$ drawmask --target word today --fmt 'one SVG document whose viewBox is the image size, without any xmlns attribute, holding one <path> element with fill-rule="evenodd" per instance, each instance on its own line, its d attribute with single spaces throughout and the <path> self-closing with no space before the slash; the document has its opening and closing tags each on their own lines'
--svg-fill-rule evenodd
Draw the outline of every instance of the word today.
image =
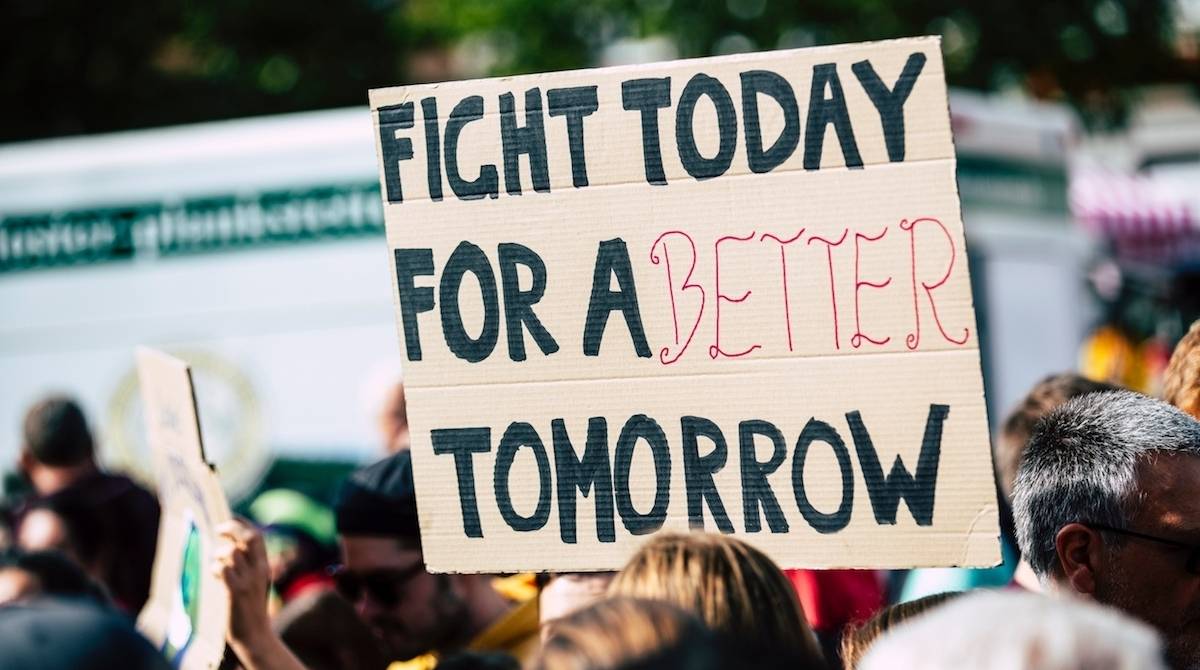
<svg viewBox="0 0 1200 670">
<path fill-rule="evenodd" d="M 846 167 L 854 169 L 864 165 L 846 99 L 842 77 L 836 63 L 819 63 L 812 65 L 804 127 L 793 83 L 775 71 L 758 69 L 739 72 L 741 116 L 724 82 L 704 72 L 695 74 L 678 89 L 671 76 L 628 79 L 620 83 L 622 109 L 640 117 L 640 137 L 645 181 L 657 185 L 667 185 L 659 111 L 675 106 L 674 149 L 687 174 L 700 181 L 724 175 L 732 165 L 740 133 L 748 170 L 757 174 L 770 173 L 796 154 L 803 134 L 802 168 L 820 170 L 826 132 L 833 127 Z M 524 119 L 519 118 L 514 92 L 503 92 L 494 102 L 477 95 L 463 96 L 447 111 L 439 108 L 439 99 L 433 96 L 378 108 L 379 143 L 387 202 L 398 203 L 405 201 L 399 164 L 414 158 L 413 140 L 424 141 L 429 199 L 439 201 L 446 197 L 444 184 L 460 201 L 499 197 L 501 168 L 507 195 L 520 195 L 524 192 L 519 159 L 528 158 L 533 191 L 546 193 L 552 190 L 547 138 L 548 119 L 562 119 L 558 131 L 566 134 L 573 188 L 583 188 L 590 184 L 585 139 L 588 119 L 602 107 L 598 85 L 549 88 L 531 87 L 524 91 Z M 855 83 L 864 90 L 879 116 L 889 162 L 902 162 L 906 156 L 904 106 L 927 60 L 923 52 L 910 54 L 896 82 L 883 82 L 869 58 L 853 63 L 850 67 Z M 499 112 L 498 163 L 464 166 L 460 159 L 461 138 L 469 125 Z M 717 151 L 711 156 L 703 156 L 697 136 L 697 109 L 702 98 L 710 102 L 716 114 Z M 759 98 L 769 98 L 782 114 L 783 128 L 770 146 L 764 146 Z"/>
</svg>

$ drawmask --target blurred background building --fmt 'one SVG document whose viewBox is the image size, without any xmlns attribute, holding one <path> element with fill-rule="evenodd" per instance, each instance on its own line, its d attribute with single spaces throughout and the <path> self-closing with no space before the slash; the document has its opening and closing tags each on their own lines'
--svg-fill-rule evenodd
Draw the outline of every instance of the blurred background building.
<svg viewBox="0 0 1200 670">
<path fill-rule="evenodd" d="M 994 2 L 819 0 L 813 2 L 625 0 L 546 2 L 531 0 L 389 0 L 163 3 L 8 0 L 1 10 L 8 34 L 0 51 L 0 375 L 0 471 L 11 472 L 19 446 L 19 423 L 26 406 L 49 390 L 77 395 L 90 415 L 108 463 L 149 476 L 131 351 L 138 343 L 159 346 L 193 362 L 208 446 L 234 501 L 281 483 L 324 497 L 338 472 L 383 450 L 376 420 L 392 385 L 402 374 L 392 309 L 367 89 L 390 85 L 928 34 L 942 35 L 990 412 L 996 418 L 1044 374 L 1074 368 L 1152 392 L 1171 346 L 1200 311 L 1200 0 L 1081 0 Z"/>
</svg>

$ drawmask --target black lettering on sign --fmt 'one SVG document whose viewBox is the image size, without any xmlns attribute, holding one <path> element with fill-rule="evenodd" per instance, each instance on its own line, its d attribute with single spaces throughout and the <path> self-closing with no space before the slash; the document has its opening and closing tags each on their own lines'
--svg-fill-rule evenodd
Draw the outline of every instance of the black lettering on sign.
<svg viewBox="0 0 1200 670">
<path fill-rule="evenodd" d="M 449 454 L 454 457 L 464 531 L 467 537 L 479 538 L 483 537 L 476 496 L 473 463 L 473 454 L 489 452 L 491 447 L 490 428 L 461 428 L 457 429 L 435 429 L 431 431 L 431 443 L 435 455 Z"/>
<path fill-rule="evenodd" d="M 701 180 L 717 177 L 725 173 L 731 164 L 736 147 L 737 127 L 736 113 L 731 97 L 720 81 L 706 74 L 698 73 L 691 78 L 683 90 L 676 112 L 676 141 L 681 161 L 685 169 L 692 177 Z M 719 144 L 717 153 L 711 158 L 704 157 L 698 149 L 694 134 L 695 108 L 701 96 L 708 96 L 716 109 Z"/>
<path fill-rule="evenodd" d="M 454 107 L 447 122 L 445 141 L 444 157 L 447 176 L 452 191 L 462 200 L 473 200 L 487 197 L 498 198 L 498 175 L 496 166 L 491 164 L 481 165 L 479 175 L 476 179 L 468 181 L 462 177 L 458 163 L 458 148 L 460 136 L 464 127 L 469 123 L 483 118 L 484 104 L 480 95 L 466 97 Z"/>
<path fill-rule="evenodd" d="M 416 287 L 414 282 L 415 276 L 434 275 L 433 249 L 394 249 L 397 287 L 407 357 L 409 361 L 422 361 L 422 353 L 417 315 L 422 312 L 431 311 L 434 307 L 434 291 L 432 287 Z"/>
<path fill-rule="evenodd" d="M 730 534 L 734 531 L 713 478 L 726 465 L 728 448 L 723 434 L 718 425 L 705 417 L 685 416 L 681 418 L 682 440 L 682 450 L 689 522 L 689 527 L 698 530 L 704 530 L 703 506 L 707 504 L 717 526 L 722 533 Z M 701 435 L 713 444 L 713 449 L 703 457 L 699 453 L 698 439 Z"/>
<path fill-rule="evenodd" d="M 651 184 L 663 185 L 667 183 L 662 161 L 658 119 L 658 110 L 669 107 L 671 103 L 670 91 L 671 87 L 671 77 L 638 79 L 622 82 L 622 100 L 624 109 L 630 111 L 639 111 L 641 116 L 642 142 L 646 181 Z"/>
<path fill-rule="evenodd" d="M 585 497 L 591 492 L 595 506 L 596 530 L 598 540 L 603 543 L 615 542 L 614 504 L 612 474 L 609 456 L 606 420 L 602 417 L 589 418 L 584 454 L 579 458 L 571 442 L 563 419 L 555 419 L 552 423 L 552 433 L 557 483 L 560 535 L 564 543 L 575 544 L 577 540 L 576 490 Z"/>
<path fill-rule="evenodd" d="M 494 273 L 484 252 L 476 245 L 463 241 L 457 246 L 444 267 L 439 287 L 441 319 L 444 339 L 455 356 L 472 363 L 484 360 L 492 353 L 498 340 L 500 310 Z M 474 274 L 480 286 L 484 313 L 483 326 L 478 338 L 471 338 L 464 327 L 459 301 L 459 295 L 464 277 L 467 272 Z"/>
<path fill-rule="evenodd" d="M 379 107 L 378 114 L 379 134 L 387 202 L 398 203 L 403 201 L 399 167 L 399 162 L 413 158 L 412 140 L 408 138 L 396 136 L 399 130 L 412 128 L 414 123 L 414 110 L 411 101 L 402 104 Z"/>
<path fill-rule="evenodd" d="M 855 139 L 843 91 L 835 64 L 827 63 L 814 65 L 809 104 L 803 165 L 805 170 L 818 170 L 821 166 L 826 126 L 833 124 L 840 144 L 846 166 L 853 169 L 864 167 Z M 828 88 L 831 97 L 826 98 L 825 93 Z"/>
<path fill-rule="evenodd" d="M 671 460 L 666 436 L 660 425 L 652 418 L 639 414 L 630 417 L 622 429 L 615 448 L 614 485 L 617 510 L 626 529 L 633 535 L 645 535 L 659 530 L 665 521 L 670 497 Z M 639 441 L 645 441 L 650 448 L 654 463 L 656 484 L 654 502 L 649 512 L 642 514 L 634 507 L 630 490 L 631 467 L 635 448 Z"/>
<path fill-rule="evenodd" d="M 800 140 L 800 126 L 798 105 L 792 88 L 785 78 L 774 72 L 762 70 L 754 70 L 741 73 L 743 121 L 748 164 L 751 171 L 759 174 L 769 172 L 792 156 Z M 764 150 L 758 97 L 759 93 L 772 98 L 781 109 L 784 121 L 783 129 L 770 148 Z"/>
<path fill-rule="evenodd" d="M 533 425 L 521 422 L 513 422 L 502 436 L 497 452 L 494 473 L 494 483 L 497 505 L 501 515 L 508 526 L 518 532 L 536 531 L 544 527 L 549 518 L 552 498 L 550 463 L 543 444 Z M 509 484 L 512 466 L 518 450 L 523 447 L 531 449 L 535 457 L 539 476 L 538 501 L 534 512 L 527 517 L 521 515 L 513 508 Z"/>
<path fill-rule="evenodd" d="M 501 132 L 506 190 L 511 195 L 518 195 L 522 193 L 519 168 L 519 155 L 528 155 L 534 190 L 538 192 L 550 192 L 550 187 L 545 132 L 540 89 L 534 87 L 525 92 L 525 111 L 526 121 L 524 127 L 517 126 L 513 94 L 503 93 L 499 99 Z"/>
<path fill-rule="evenodd" d="M 442 201 L 443 195 L 440 137 L 437 103 L 436 97 L 426 97 L 421 102 L 425 131 L 427 160 L 426 167 L 428 187 L 431 199 L 435 201 Z"/>
<path fill-rule="evenodd" d="M 544 262 L 534 251 L 522 245 L 513 243 L 501 243 L 498 248 L 498 252 L 504 303 L 506 328 L 509 356 L 512 361 L 522 361 L 526 360 L 524 330 L 527 329 L 544 356 L 558 352 L 559 346 L 534 312 L 532 306 L 542 299 L 547 285 L 547 275 Z M 518 264 L 529 268 L 532 278 L 532 287 L 527 291 L 522 291 L 519 286 Z"/>
<path fill-rule="evenodd" d="M 771 533 L 787 533 L 789 526 L 776 497 L 766 477 L 777 471 L 786 458 L 787 449 L 784 435 L 774 424 L 760 420 L 748 420 L 739 423 L 740 462 L 744 520 L 746 532 L 753 533 L 761 531 L 760 506 Z M 755 438 L 760 435 L 769 438 L 773 445 L 772 455 L 765 463 L 757 460 Z"/>
<path fill-rule="evenodd" d="M 905 134 L 904 106 L 926 61 L 926 55 L 920 52 L 916 52 L 910 55 L 894 87 L 890 91 L 875 71 L 869 60 L 864 60 L 853 64 L 852 69 L 880 115 L 889 161 L 899 162 L 904 160 L 906 147 Z"/>
<path fill-rule="evenodd" d="M 792 477 L 793 489 L 797 504 L 803 517 L 814 529 L 823 534 L 835 533 L 843 529 L 850 522 L 854 496 L 853 472 L 848 451 L 841 437 L 833 427 L 826 423 L 813 418 L 806 424 L 797 441 L 793 458 Z M 843 488 L 841 502 L 837 510 L 830 514 L 823 513 L 815 508 L 808 499 L 805 489 L 804 476 L 804 468 L 810 445 L 819 441 L 829 445 L 837 459 L 841 471 Z"/>
<path fill-rule="evenodd" d="M 567 124 L 569 153 L 571 162 L 573 187 L 579 188 L 588 186 L 588 181 L 585 148 L 583 119 L 598 110 L 597 86 L 584 86 L 547 90 L 548 111 L 550 116 L 564 116 Z"/>
<path fill-rule="evenodd" d="M 652 356 L 644 332 L 632 269 L 625 240 L 619 238 L 600 242 L 594 267 L 593 282 L 583 336 L 583 351 L 586 356 L 597 356 L 609 317 L 614 310 L 622 312 L 636 352 L 639 357 L 648 358 Z M 612 276 L 616 276 L 618 291 L 609 290 Z"/>
<path fill-rule="evenodd" d="M 846 414 L 877 523 L 891 525 L 896 523 L 899 499 L 905 499 L 916 523 L 921 526 L 932 526 L 936 485 L 943 425 L 950 409 L 947 405 L 931 404 L 929 410 L 915 475 L 908 473 L 899 455 L 895 459 L 889 474 L 884 476 L 877 452 L 857 410 Z"/>
</svg>

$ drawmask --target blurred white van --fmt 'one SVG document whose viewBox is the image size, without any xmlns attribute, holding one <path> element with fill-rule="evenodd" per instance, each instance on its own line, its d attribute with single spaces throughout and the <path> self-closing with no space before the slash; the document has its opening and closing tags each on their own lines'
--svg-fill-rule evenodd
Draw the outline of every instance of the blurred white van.
<svg viewBox="0 0 1200 670">
<path fill-rule="evenodd" d="M 374 421 L 387 387 L 399 379 L 400 363 L 391 300 L 371 117 L 365 107 L 1 146 L 0 164 L 0 471 L 12 469 L 20 446 L 20 424 L 25 408 L 45 393 L 62 391 L 80 399 L 100 440 L 103 459 L 111 465 L 149 477 L 133 360 L 133 347 L 145 343 L 180 355 L 193 364 L 207 449 L 234 500 L 256 486 L 274 453 L 309 460 L 362 461 L 382 453 Z"/>
</svg>

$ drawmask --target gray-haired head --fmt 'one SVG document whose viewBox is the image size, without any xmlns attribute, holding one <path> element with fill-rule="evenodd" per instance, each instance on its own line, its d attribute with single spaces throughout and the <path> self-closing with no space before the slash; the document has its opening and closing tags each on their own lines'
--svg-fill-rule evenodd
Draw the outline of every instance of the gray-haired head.
<svg viewBox="0 0 1200 670">
<path fill-rule="evenodd" d="M 1056 563 L 1056 535 L 1063 526 L 1077 521 L 1125 529 L 1138 504 L 1137 470 L 1150 454 L 1161 453 L 1200 455 L 1200 422 L 1167 403 L 1128 390 L 1089 394 L 1070 400 L 1048 414 L 1034 429 L 1014 485 L 1013 508 L 1018 540 L 1023 555 L 1040 578 L 1050 575 Z"/>
<path fill-rule="evenodd" d="M 1081 600 L 1010 591 L 974 591 L 901 624 L 874 643 L 857 666 L 860 670 L 889 670 L 893 668 L 921 668 L 925 670 L 1082 670 L 1101 668 L 1163 670 L 1161 637 L 1148 625 L 1114 609 Z"/>
</svg>

